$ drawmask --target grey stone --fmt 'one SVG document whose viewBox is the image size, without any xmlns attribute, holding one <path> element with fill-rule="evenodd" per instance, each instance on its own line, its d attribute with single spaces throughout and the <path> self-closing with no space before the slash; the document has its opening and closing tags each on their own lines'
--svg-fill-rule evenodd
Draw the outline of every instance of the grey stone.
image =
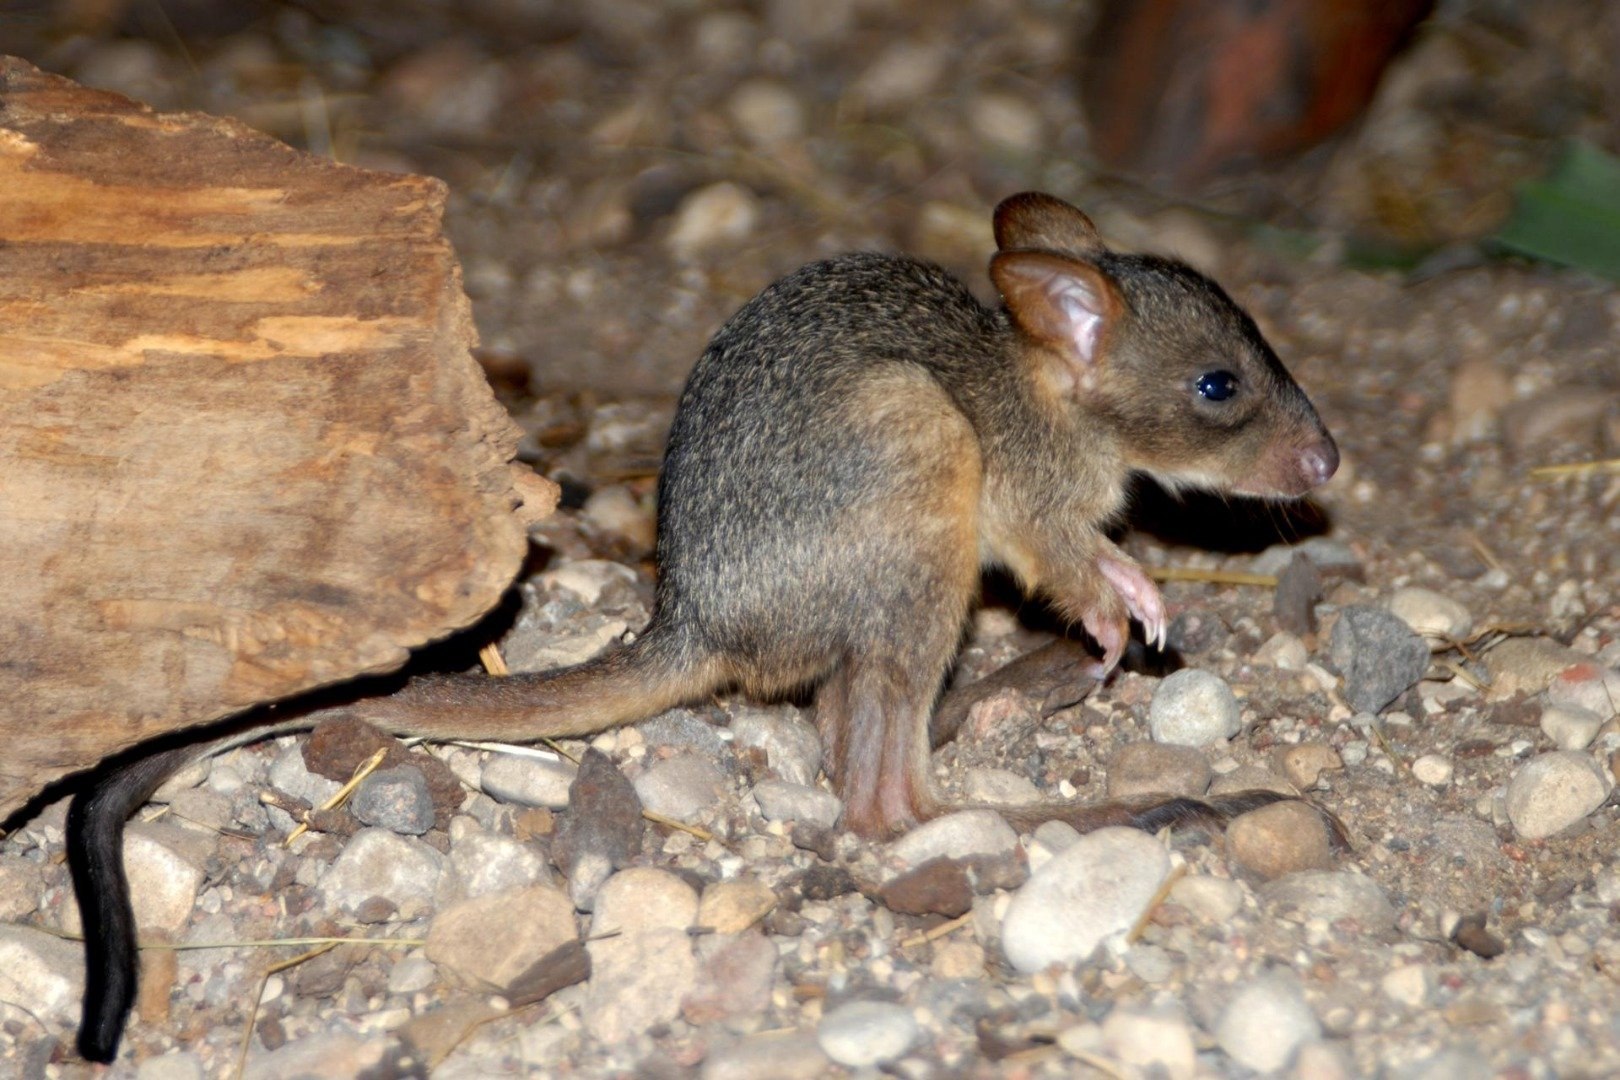
<svg viewBox="0 0 1620 1080">
<path fill-rule="evenodd" d="M 1351 547 L 1342 541 L 1326 537 L 1312 537 L 1298 544 L 1278 544 L 1266 549 L 1256 556 L 1251 565 L 1252 572 L 1259 574 L 1280 574 L 1297 553 L 1303 553 L 1320 570 L 1341 574 L 1355 572 L 1362 564 Z"/>
<path fill-rule="evenodd" d="M 684 880 L 666 871 L 639 866 L 619 872 L 605 882 L 596 895 L 588 947 L 592 966 L 585 1007 L 585 1026 L 592 1036 L 608 1044 L 632 1037 L 678 1016 L 682 1000 L 697 986 L 700 969 L 687 931 L 695 922 L 699 897 Z"/>
<path fill-rule="evenodd" d="M 812 724 L 805 720 L 800 710 L 790 705 L 767 708 L 731 703 L 727 708 L 734 745 L 738 750 L 757 747 L 765 753 L 769 768 L 781 780 L 807 786 L 814 784 L 821 762 L 821 744 L 819 735 Z"/>
<path fill-rule="evenodd" d="M 550 883 L 551 875 L 541 852 L 512 838 L 486 831 L 470 818 L 461 816 L 452 820 L 450 828 L 451 846 L 450 857 L 459 893 L 468 898 L 528 885 Z"/>
<path fill-rule="evenodd" d="M 830 829 L 835 825 L 843 809 L 842 801 L 828 791 L 782 780 L 767 779 L 754 786 L 752 794 L 764 818 L 773 821 L 798 821 Z"/>
<path fill-rule="evenodd" d="M 435 809 L 427 782 L 420 770 L 410 764 L 402 764 L 391 768 L 374 771 L 360 783 L 351 800 L 351 811 L 362 824 L 381 827 L 400 834 L 418 836 L 426 833 L 434 825 Z"/>
<path fill-rule="evenodd" d="M 1380 712 L 1421 679 L 1428 666 L 1430 653 L 1427 644 L 1403 621 L 1386 610 L 1364 606 L 1349 606 L 1342 609 L 1332 632 L 1330 653 L 1332 661 L 1344 677 L 1344 695 L 1351 707 L 1360 712 Z"/>
<path fill-rule="evenodd" d="M 1005 769 L 989 767 L 973 767 L 963 771 L 962 780 L 964 796 L 969 802 L 993 806 L 1022 806 L 1038 801 L 1042 793 L 1028 777 Z"/>
<path fill-rule="evenodd" d="M 178 1050 L 153 1056 L 141 1062 L 136 1071 L 136 1080 L 205 1080 L 206 1072 L 202 1058 L 193 1051 Z"/>
<path fill-rule="evenodd" d="M 41 865 L 32 861 L 18 858 L 0 858 L 0 923 L 18 922 L 38 909 L 40 896 L 44 888 L 44 875 Z"/>
<path fill-rule="evenodd" d="M 1140 795 L 1160 794 L 1198 798 L 1204 794 L 1211 780 L 1211 768 L 1204 754 L 1196 748 L 1188 746 L 1138 742 L 1122 746 L 1108 762 L 1107 793 L 1110 798 L 1122 799 Z"/>
<path fill-rule="evenodd" d="M 1309 870 L 1286 875 L 1268 883 L 1259 890 L 1260 898 L 1269 911 L 1300 921 L 1315 919 L 1331 922 L 1352 919 L 1369 932 L 1380 933 L 1393 929 L 1396 913 L 1380 886 L 1365 876 L 1347 871 Z"/>
<path fill-rule="evenodd" d="M 413 1053 L 394 1039 L 385 1037 L 366 1037 L 335 1032 L 321 1032 L 286 1043 L 273 1051 L 250 1056 L 243 1080 L 330 1080 L 366 1076 L 403 1076 L 419 1074 L 420 1063 L 413 1064 Z"/>
<path fill-rule="evenodd" d="M 269 782 L 274 788 L 316 807 L 323 805 L 335 795 L 342 785 L 309 771 L 305 764 L 301 747 L 294 742 L 278 753 L 269 770 Z"/>
<path fill-rule="evenodd" d="M 799 1031 L 762 1033 L 715 1050 L 705 1060 L 700 1073 L 701 1080 L 817 1080 L 824 1075 L 831 1064 L 813 1033 Z"/>
<path fill-rule="evenodd" d="M 172 936 L 178 934 L 190 919 L 204 876 L 203 865 L 215 847 L 214 836 L 166 825 L 134 823 L 125 829 L 124 865 L 137 924 L 144 930 L 158 930 Z"/>
<path fill-rule="evenodd" d="M 727 778 L 713 760 L 693 754 L 679 754 L 652 766 L 633 783 L 644 809 L 689 824 L 695 823 L 707 816 L 725 797 L 729 790 Z"/>
<path fill-rule="evenodd" d="M 63 1026 L 77 1023 L 83 990 L 83 951 L 80 945 L 43 931 L 16 925 L 0 925 L 0 1001 L 16 1005 L 24 1012 Z"/>
<path fill-rule="evenodd" d="M 573 763 L 559 757 L 552 759 L 523 755 L 494 753 L 480 773 L 480 783 L 483 790 L 492 797 L 507 803 L 558 810 L 568 806 L 569 790 L 578 769 Z"/>
</svg>

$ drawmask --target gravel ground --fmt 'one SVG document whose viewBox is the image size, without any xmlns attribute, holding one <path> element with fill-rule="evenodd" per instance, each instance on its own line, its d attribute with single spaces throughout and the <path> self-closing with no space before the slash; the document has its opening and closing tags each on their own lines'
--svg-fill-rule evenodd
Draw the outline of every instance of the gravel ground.
<svg viewBox="0 0 1620 1080">
<path fill-rule="evenodd" d="M 709 333 L 758 287 L 812 257 L 859 247 L 909 251 L 947 264 L 983 293 L 991 205 L 1015 189 L 1046 188 L 1084 205 L 1119 245 L 1175 252 L 1215 274 L 1254 314 L 1340 441 L 1341 473 L 1300 511 L 1143 491 L 1125 546 L 1150 567 L 1283 575 L 1277 590 L 1201 579 L 1166 584 L 1177 666 L 1145 657 L 1079 703 L 1055 707 L 1038 684 L 1004 689 L 974 705 L 960 739 L 935 756 L 940 780 L 979 801 L 1270 788 L 1301 792 L 1342 821 L 1348 843 L 1286 803 L 1239 819 L 1223 838 L 1043 829 L 1019 838 L 994 813 L 945 818 L 885 848 L 839 833 L 808 713 L 791 704 L 725 699 L 559 749 L 570 758 L 455 746 L 405 747 L 345 729 L 236 750 L 182 775 L 130 829 L 137 902 L 149 938 L 191 944 L 335 936 L 368 938 L 299 960 L 314 944 L 147 952 L 140 1013 L 110 1074 L 151 1079 L 231 1075 L 246 1035 L 250 1076 L 516 1075 L 681 1077 L 982 1076 L 1600 1077 L 1619 1074 L 1620 818 L 1608 801 L 1620 745 L 1620 475 L 1535 475 L 1536 466 L 1620 457 L 1620 293 L 1574 272 L 1485 259 L 1471 241 L 1505 214 L 1511 182 L 1542 169 L 1560 138 L 1614 140 L 1620 8 L 1562 0 L 1522 11 L 1454 2 L 1391 74 L 1367 123 L 1337 146 L 1222 189 L 1197 209 L 1090 171 L 1069 63 L 1085 6 L 1048 0 L 911 3 L 365 3 L 174 6 L 149 37 L 115 37 L 89 5 L 21 4 L 0 45 L 63 73 L 168 107 L 226 112 L 344 161 L 443 176 L 490 373 L 528 433 L 524 453 L 566 484 L 570 507 L 538 530 L 536 570 L 496 633 L 514 669 L 539 669 L 587 656 L 649 616 L 652 480 L 676 390 Z M 82 981 L 77 947 L 47 932 L 77 931 L 56 804 L 0 842 L 0 1075 L 88 1076 L 70 1049 Z M 1052 638 L 1053 619 L 992 581 L 955 679 L 964 685 Z M 389 754 L 348 805 L 293 840 L 294 814 L 326 798 L 376 746 Z M 1408 270 L 1369 270 L 1346 236 L 1428 245 L 1439 253 Z"/>
</svg>

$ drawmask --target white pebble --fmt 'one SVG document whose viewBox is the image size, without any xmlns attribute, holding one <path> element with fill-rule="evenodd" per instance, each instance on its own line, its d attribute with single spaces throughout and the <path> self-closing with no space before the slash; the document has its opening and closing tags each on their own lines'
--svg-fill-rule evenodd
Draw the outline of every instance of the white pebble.
<svg viewBox="0 0 1620 1080">
<path fill-rule="evenodd" d="M 699 189 L 686 197 L 678 209 L 667 241 L 676 257 L 687 258 L 703 250 L 738 242 L 744 239 L 754 230 L 759 214 L 758 201 L 750 191 L 733 182 L 719 182 Z"/>
<path fill-rule="evenodd" d="M 1587 709 L 1607 718 L 1620 713 L 1620 672 L 1586 661 L 1582 661 L 1569 666 L 1556 674 L 1547 685 L 1547 698 L 1551 704 L 1559 706 L 1575 706 Z"/>
<path fill-rule="evenodd" d="M 1543 710 L 1540 720 L 1541 729 L 1559 749 L 1573 751 L 1586 749 L 1592 742 L 1606 721 L 1592 710 L 1573 705 L 1553 705 Z"/>
<path fill-rule="evenodd" d="M 780 83 L 763 79 L 754 79 L 745 82 L 732 93 L 727 106 L 732 120 L 751 143 L 762 148 L 774 148 L 801 138 L 806 130 L 803 106 L 792 90 Z"/>
<path fill-rule="evenodd" d="M 1170 870 L 1170 857 L 1163 846 L 1151 836 L 1129 828 L 1106 828 L 1084 836 L 1046 862 L 1012 898 L 1002 923 L 1002 944 L 1009 960 L 1020 972 L 1035 973 L 1054 963 L 1072 963 L 1087 959 L 1108 936 L 1129 929 L 1146 909 Z"/>
<path fill-rule="evenodd" d="M 1000 815 L 990 810 L 967 810 L 952 813 L 925 823 L 893 842 L 888 849 L 889 857 L 911 867 L 919 866 L 933 858 L 946 857 L 961 859 L 977 855 L 996 856 L 1014 853 L 1018 845 L 1017 834 Z"/>
<path fill-rule="evenodd" d="M 1220 1047 L 1241 1066 L 1264 1073 L 1284 1068 L 1301 1045 L 1320 1036 L 1320 1024 L 1304 998 L 1296 978 L 1281 974 L 1261 976 L 1244 986 L 1228 1004 L 1216 1026 L 1215 1035 Z"/>
<path fill-rule="evenodd" d="M 1196 1050 L 1190 1025 L 1185 1017 L 1170 1011 L 1149 1011 L 1120 1006 L 1112 1010 L 1102 1025 L 1103 1043 L 1108 1056 L 1130 1068 L 1131 1072 L 1162 1075 L 1170 1080 L 1189 1080 L 1196 1075 Z"/>
<path fill-rule="evenodd" d="M 1435 988 L 1435 976 L 1432 968 L 1422 964 L 1405 964 L 1392 969 L 1380 979 L 1380 988 L 1384 995 L 1399 1004 L 1412 1008 L 1419 1008 L 1427 1003 Z"/>
<path fill-rule="evenodd" d="M 1444 786 L 1451 781 L 1454 770 L 1453 763 L 1443 755 L 1435 754 L 1425 754 L 1413 761 L 1411 767 L 1412 775 L 1422 783 L 1434 787 Z"/>
<path fill-rule="evenodd" d="M 1508 784 L 1506 803 L 1507 814 L 1517 833 L 1526 840 L 1550 836 L 1581 820 L 1598 808 L 1607 797 L 1609 785 L 1596 764 L 1583 753 L 1559 750 L 1541 754 L 1523 765 Z"/>
<path fill-rule="evenodd" d="M 893 1061 L 910 1049 L 918 1035 L 918 1025 L 910 1010 L 894 1003 L 870 1001 L 852 1001 L 833 1009 L 822 1018 L 817 1030 L 817 1038 L 823 1052 L 835 1062 L 848 1068 L 868 1068 Z"/>
<path fill-rule="evenodd" d="M 1200 669 L 1188 668 L 1173 673 L 1162 680 L 1153 697 L 1149 717 L 1151 735 L 1156 742 L 1190 746 L 1205 746 L 1236 735 L 1241 727 L 1239 705 L 1229 686 L 1219 677 Z"/>
<path fill-rule="evenodd" d="M 523 754 L 495 753 L 479 774 L 479 781 L 485 793 L 500 801 L 531 807 L 562 809 L 568 805 L 569 791 L 577 773 L 577 766 L 559 757 L 549 758 Z"/>
<path fill-rule="evenodd" d="M 1388 601 L 1388 610 L 1402 620 L 1415 632 L 1431 640 L 1465 640 L 1472 631 L 1473 623 L 1472 615 L 1464 605 L 1448 596 L 1425 588 L 1409 587 L 1397 590 Z"/>
</svg>

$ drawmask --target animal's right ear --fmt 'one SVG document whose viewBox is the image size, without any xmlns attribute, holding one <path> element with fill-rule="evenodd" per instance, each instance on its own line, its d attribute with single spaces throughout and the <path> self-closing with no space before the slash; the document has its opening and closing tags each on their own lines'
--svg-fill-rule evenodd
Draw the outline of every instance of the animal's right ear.
<svg viewBox="0 0 1620 1080">
<path fill-rule="evenodd" d="M 1102 365 L 1105 340 L 1124 309 L 1124 302 L 1112 280 L 1092 265 L 1047 251 L 1002 251 L 991 259 L 990 274 L 1015 324 L 1031 338 L 1053 350 L 1061 360 L 1062 370 L 1057 373 L 1071 392 L 1082 393 L 1094 387 Z"/>
<path fill-rule="evenodd" d="M 994 231 L 998 249 L 1002 251 L 1035 248 L 1084 254 L 1099 252 L 1106 249 L 1094 225 L 1083 212 L 1061 199 L 1039 192 L 1024 192 L 1008 197 L 999 204 L 994 213 Z"/>
</svg>

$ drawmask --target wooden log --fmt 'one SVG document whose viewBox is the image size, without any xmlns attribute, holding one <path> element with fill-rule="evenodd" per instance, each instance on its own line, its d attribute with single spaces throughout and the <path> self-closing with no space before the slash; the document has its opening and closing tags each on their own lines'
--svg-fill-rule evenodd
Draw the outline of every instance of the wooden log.
<svg viewBox="0 0 1620 1080">
<path fill-rule="evenodd" d="M 456 260 L 440 226 L 447 192 L 436 179 L 367 172 L 303 154 L 235 122 L 199 114 L 159 114 L 117 95 L 87 90 L 14 59 L 0 58 L 0 695 L 0 819 L 51 780 L 137 742 L 328 684 L 399 667 L 410 649 L 472 623 L 492 607 L 517 572 L 526 547 L 526 522 L 551 510 L 556 489 L 512 461 L 518 435 L 469 351 L 476 339 Z"/>
</svg>

